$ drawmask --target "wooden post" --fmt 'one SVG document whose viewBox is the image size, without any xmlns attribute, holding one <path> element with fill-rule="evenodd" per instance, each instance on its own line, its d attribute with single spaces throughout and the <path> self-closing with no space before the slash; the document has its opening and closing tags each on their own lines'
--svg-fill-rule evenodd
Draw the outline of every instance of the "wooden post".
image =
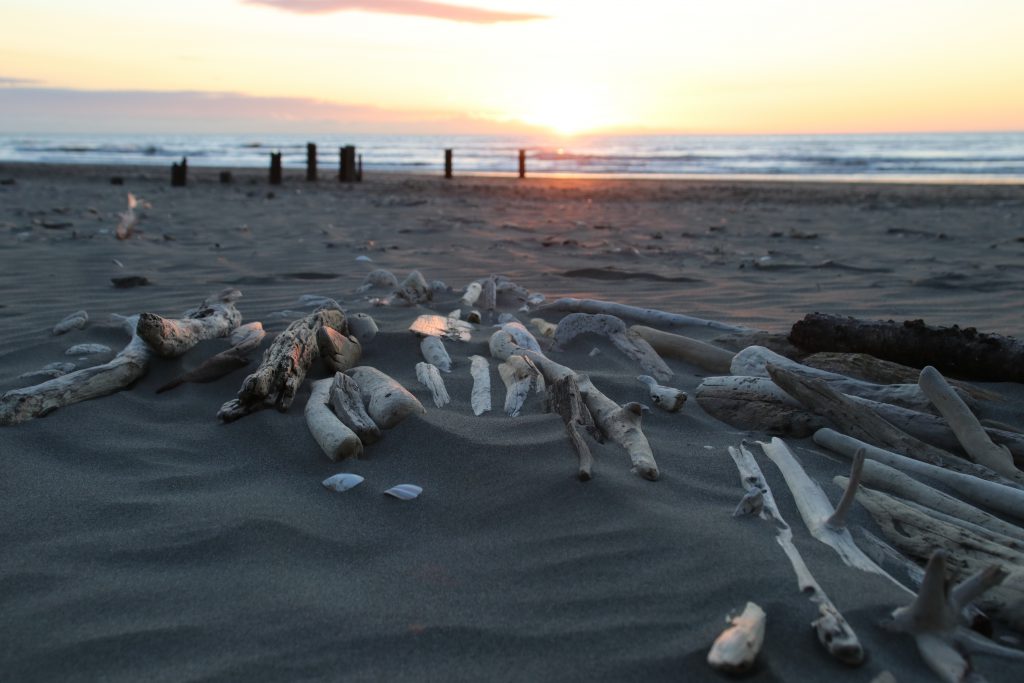
<svg viewBox="0 0 1024 683">
<path fill-rule="evenodd" d="M 525 178 L 526 170 L 526 151 L 520 148 L 518 155 L 518 160 L 519 178 Z"/>
<path fill-rule="evenodd" d="M 269 181 L 271 185 L 280 185 L 282 181 L 281 152 L 271 153 Z"/>
<path fill-rule="evenodd" d="M 362 154 L 358 154 L 358 158 L 356 176 L 356 182 L 362 182 L 363 178 L 363 159 Z"/>
<path fill-rule="evenodd" d="M 172 163 L 171 176 L 171 183 L 172 187 L 182 187 L 186 186 L 187 180 L 187 159 L 183 156 L 181 163 Z"/>
<path fill-rule="evenodd" d="M 307 143 L 307 158 L 306 181 L 309 182 L 315 182 L 317 179 L 317 148 L 315 143 Z"/>
<path fill-rule="evenodd" d="M 452 161 L 453 149 L 444 149 L 444 162 L 445 166 L 444 173 L 444 177 L 449 179 L 453 177 L 452 170 Z"/>
<path fill-rule="evenodd" d="M 356 179 L 356 148 L 351 145 L 347 145 L 340 149 L 340 155 L 339 178 L 340 182 L 354 182 Z"/>
<path fill-rule="evenodd" d="M 231 171 L 220 171 L 219 177 L 220 183 L 224 184 L 228 184 L 232 183 L 233 179 Z"/>
</svg>

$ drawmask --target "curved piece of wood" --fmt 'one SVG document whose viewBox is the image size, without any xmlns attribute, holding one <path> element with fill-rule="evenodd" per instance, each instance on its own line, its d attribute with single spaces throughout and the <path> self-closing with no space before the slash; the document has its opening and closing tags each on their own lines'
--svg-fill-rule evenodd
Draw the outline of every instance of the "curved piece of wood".
<svg viewBox="0 0 1024 683">
<path fill-rule="evenodd" d="M 521 355 L 510 355 L 506 361 L 498 366 L 499 374 L 506 387 L 506 397 L 504 405 L 504 412 L 510 417 L 518 416 L 532 386 L 536 386 L 538 391 L 543 390 L 543 381 L 538 370 L 534 364 Z"/>
<path fill-rule="evenodd" d="M 649 443 L 640 427 L 640 417 L 633 405 L 619 406 L 597 389 L 588 377 L 549 359 L 540 351 L 536 341 L 522 325 L 517 323 L 507 323 L 492 335 L 489 344 L 492 355 L 500 360 L 505 360 L 511 355 L 523 355 L 533 362 L 541 372 L 548 384 L 554 383 L 564 376 L 573 376 L 596 424 L 606 436 L 626 450 L 632 464 L 632 470 L 640 476 L 651 481 L 659 479 L 659 471 Z M 521 339 L 526 345 L 517 343 Z"/>
<path fill-rule="evenodd" d="M 330 404 L 339 420 L 343 423 L 357 435 L 364 445 L 371 445 L 380 439 L 382 435 L 380 429 L 367 413 L 364 407 L 358 382 L 341 371 L 335 373 L 330 389 Z"/>
<path fill-rule="evenodd" d="M 1022 474 L 1015 466 L 1009 450 L 1005 447 L 994 444 L 972 412 L 935 368 L 927 365 L 921 372 L 919 382 L 921 388 L 945 419 L 971 459 L 1008 478 L 1015 479 Z"/>
<path fill-rule="evenodd" d="M 569 298 L 561 298 L 538 308 L 540 312 L 554 312 L 607 314 L 646 325 L 663 328 L 686 327 L 699 327 L 728 332 L 745 332 L 748 328 L 681 314 L 677 314 L 600 300 Z"/>
<path fill-rule="evenodd" d="M 86 400 L 111 394 L 127 387 L 145 374 L 153 350 L 135 332 L 138 316 L 134 316 L 124 319 L 125 325 L 132 337 L 128 344 L 109 362 L 71 372 L 39 384 L 6 392 L 0 399 L 0 425 L 13 425 L 46 415 L 56 409 Z"/>
<path fill-rule="evenodd" d="M 428 364 L 432 365 L 437 369 L 443 372 L 450 373 L 452 361 L 441 339 L 435 336 L 426 336 L 421 339 L 420 344 L 421 353 Z"/>
<path fill-rule="evenodd" d="M 442 378 L 437 367 L 434 364 L 421 362 L 416 364 L 415 368 L 417 379 L 421 384 L 429 390 L 436 407 L 440 408 L 450 403 L 450 398 L 448 394 Z"/>
<path fill-rule="evenodd" d="M 557 326 L 541 318 L 531 318 L 530 322 L 541 336 L 550 338 L 554 336 Z"/>
<path fill-rule="evenodd" d="M 809 436 L 819 429 L 828 425 L 828 421 L 805 408 L 768 378 L 759 377 L 722 376 L 705 378 L 697 388 L 695 398 L 702 409 L 717 419 L 740 429 L 761 431 L 800 438 Z"/>
<path fill-rule="evenodd" d="M 471 363 L 470 371 L 473 382 L 471 394 L 471 405 L 474 415 L 478 416 L 491 410 L 491 387 L 489 369 L 489 364 L 486 358 L 478 355 L 470 357 Z"/>
<path fill-rule="evenodd" d="M 681 390 L 671 387 L 659 385 L 654 378 L 647 375 L 640 375 L 636 379 L 647 387 L 650 399 L 657 406 L 668 412 L 678 412 L 687 400 L 687 394 Z"/>
<path fill-rule="evenodd" d="M 411 415 L 424 414 L 426 411 L 418 399 L 393 378 L 375 368 L 368 366 L 358 366 L 347 371 L 346 374 L 355 379 L 359 387 L 361 398 L 367 413 L 381 429 L 390 429 Z"/>
<path fill-rule="evenodd" d="M 332 377 L 312 382 L 311 393 L 304 411 L 305 418 L 310 432 L 328 458 L 333 461 L 342 460 L 351 457 L 359 457 L 363 450 L 363 444 L 356 434 L 343 423 L 329 408 L 331 387 L 333 383 Z"/>
<path fill-rule="evenodd" d="M 159 355 L 165 357 L 174 357 L 182 355 L 201 341 L 228 335 L 241 323 L 241 315 L 234 306 L 234 302 L 241 297 L 241 293 L 236 289 L 229 288 L 205 300 L 197 307 L 185 312 L 183 318 L 177 320 L 164 318 L 153 313 L 143 313 L 139 315 L 136 332 Z"/>
<path fill-rule="evenodd" d="M 580 431 L 582 429 L 590 433 L 593 438 L 599 439 L 599 434 L 589 410 L 586 406 L 573 376 L 569 375 L 561 378 L 548 386 L 547 403 L 551 410 L 562 418 L 570 441 L 578 457 L 578 480 L 589 481 L 592 477 L 593 456 Z"/>
<path fill-rule="evenodd" d="M 721 374 L 731 373 L 731 363 L 734 353 L 708 343 L 642 325 L 633 325 L 628 329 L 649 343 L 654 350 L 662 356 L 676 358 L 710 372 Z"/>
<path fill-rule="evenodd" d="M 653 348 L 641 336 L 628 330 L 622 320 L 612 315 L 602 314 L 573 313 L 564 317 L 558 324 L 553 337 L 557 349 L 563 349 L 576 337 L 583 334 L 595 334 L 609 339 L 620 352 L 638 363 L 645 372 L 660 381 L 668 381 L 672 376 L 672 372 Z"/>
<path fill-rule="evenodd" d="M 361 358 L 362 348 L 355 336 L 346 336 L 331 327 L 323 326 L 317 329 L 317 342 L 320 356 L 333 372 L 343 372 L 355 366 Z"/>
</svg>

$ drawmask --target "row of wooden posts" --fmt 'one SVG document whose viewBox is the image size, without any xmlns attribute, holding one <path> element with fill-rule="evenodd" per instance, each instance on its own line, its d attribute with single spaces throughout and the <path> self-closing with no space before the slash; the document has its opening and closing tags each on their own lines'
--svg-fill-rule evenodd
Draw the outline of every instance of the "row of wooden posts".
<svg viewBox="0 0 1024 683">
<path fill-rule="evenodd" d="M 363 178 L 363 163 L 361 154 L 357 155 L 355 146 L 349 145 L 339 148 L 339 166 L 338 181 L 343 182 L 361 182 Z M 313 143 L 307 143 L 306 181 L 313 182 L 318 180 L 317 161 L 317 146 Z M 183 157 L 180 163 L 173 163 L 171 170 L 171 186 L 182 187 L 187 184 L 187 158 Z M 282 181 L 282 171 L 281 152 L 270 153 L 269 183 L 273 185 L 280 185 Z M 444 149 L 444 178 L 453 178 L 453 149 Z M 526 178 L 526 151 L 521 149 L 518 153 L 518 178 Z M 233 180 L 230 171 L 224 171 L 220 173 L 220 182 L 229 183 Z"/>
</svg>

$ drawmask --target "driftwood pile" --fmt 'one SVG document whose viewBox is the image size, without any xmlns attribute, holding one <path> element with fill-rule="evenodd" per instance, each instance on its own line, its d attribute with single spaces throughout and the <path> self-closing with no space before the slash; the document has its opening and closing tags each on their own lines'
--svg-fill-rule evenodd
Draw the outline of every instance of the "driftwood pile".
<svg viewBox="0 0 1024 683">
<path fill-rule="evenodd" d="M 417 307 L 409 328 L 423 358 L 414 373 L 438 410 L 451 403 L 444 377 L 463 366 L 473 378 L 470 407 L 479 416 L 491 410 L 491 362 L 482 355 L 449 355 L 484 325 L 493 325 L 487 344 L 505 388 L 504 413 L 518 416 L 531 392 L 544 393 L 546 409 L 562 418 L 583 481 L 595 475 L 589 440 L 614 442 L 628 455 L 633 471 L 644 479 L 658 480 L 660 471 L 641 423 L 648 406 L 636 402 L 616 403 L 586 375 L 556 361 L 559 353 L 583 335 L 600 335 L 639 369 L 638 382 L 654 407 L 675 413 L 685 406 L 687 395 L 671 385 L 673 373 L 665 358 L 709 372 L 696 391 L 696 403 L 711 416 L 754 433 L 801 438 L 854 461 L 850 476 L 835 479 L 845 493 L 835 509 L 781 438 L 759 441 L 760 451 L 779 468 L 811 536 L 831 547 L 845 564 L 894 582 L 907 592 L 908 606 L 895 610 L 889 628 L 913 635 L 923 658 L 943 681 L 964 681 L 969 671 L 968 650 L 1021 659 L 1021 652 L 1004 647 L 967 628 L 991 617 L 1024 631 L 1024 434 L 977 418 L 996 395 L 963 381 L 946 380 L 936 366 L 968 379 L 1014 379 L 1024 356 L 1017 341 L 955 328 L 938 332 L 919 323 L 881 324 L 813 315 L 795 325 L 787 342 L 740 326 L 598 300 L 558 299 L 550 303 L 505 277 L 492 275 L 470 283 L 458 297 L 458 307 L 445 315 L 423 309 L 452 291 L 441 281 L 429 282 L 416 270 L 401 281 L 387 270 L 371 272 L 357 291 L 374 305 Z M 321 298 L 319 309 L 295 320 L 268 345 L 259 364 L 217 414 L 226 423 L 266 407 L 288 411 L 313 365 L 322 362 L 330 376 L 312 383 L 304 417 L 314 440 L 331 460 L 359 457 L 389 429 L 427 409 L 408 389 L 376 368 L 358 363 L 378 332 L 374 319 L 363 313 L 347 313 L 333 300 Z M 145 312 L 121 321 L 132 339 L 110 362 L 61 375 L 37 385 L 7 392 L 0 400 L 0 424 L 17 424 L 64 406 L 126 388 L 144 374 L 152 358 L 180 356 L 204 339 L 231 336 L 231 347 L 160 390 L 185 381 L 212 381 L 244 365 L 265 336 L 260 322 L 241 326 L 237 290 L 225 290 L 173 320 Z M 734 514 L 770 520 L 801 588 L 818 608 L 813 626 L 823 647 L 840 662 L 855 666 L 866 658 L 859 639 L 803 561 L 750 446 L 728 449 L 740 473 L 744 496 Z M 766 612 L 751 601 L 716 642 L 707 661 L 723 671 L 744 671 L 754 665 L 767 623 Z M 886 540 L 858 530 L 859 547 L 845 521 L 855 500 L 867 508 Z M 739 350 L 677 334 L 685 329 L 725 334 Z M 89 319 L 83 310 L 56 324 L 54 335 L 82 327 Z M 929 364 L 921 370 L 898 363 L 925 358 Z M 798 358 L 791 358 L 749 340 L 763 341 Z M 513 309 L 536 330 L 536 336 L 508 309 Z M 907 576 L 909 588 L 888 572 Z"/>
</svg>

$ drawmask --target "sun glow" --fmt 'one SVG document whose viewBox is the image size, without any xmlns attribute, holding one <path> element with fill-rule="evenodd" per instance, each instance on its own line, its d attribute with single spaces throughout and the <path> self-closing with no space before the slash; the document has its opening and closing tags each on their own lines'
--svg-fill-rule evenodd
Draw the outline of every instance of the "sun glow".
<svg viewBox="0 0 1024 683">
<path fill-rule="evenodd" d="M 592 92 L 554 87 L 537 96 L 531 108 L 517 117 L 525 123 L 546 128 L 559 135 L 570 136 L 592 132 L 615 125 L 615 120 L 606 102 Z"/>
</svg>

